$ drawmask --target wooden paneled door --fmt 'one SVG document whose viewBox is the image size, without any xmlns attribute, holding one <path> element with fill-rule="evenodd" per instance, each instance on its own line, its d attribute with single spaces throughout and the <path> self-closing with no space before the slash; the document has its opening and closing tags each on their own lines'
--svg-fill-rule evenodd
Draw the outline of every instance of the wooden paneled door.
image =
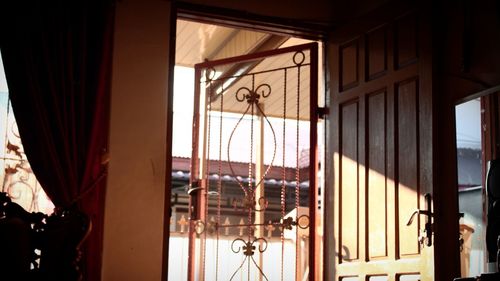
<svg viewBox="0 0 500 281">
<path fill-rule="evenodd" d="M 431 211 L 432 201 L 432 98 L 430 58 L 426 57 L 428 27 L 418 13 L 412 12 L 389 21 L 380 22 L 375 26 L 352 26 L 332 35 L 333 42 L 329 43 L 332 88 L 330 105 L 331 153 L 334 177 L 327 192 L 326 233 L 334 233 L 332 237 L 325 234 L 327 249 L 326 280 L 358 281 L 388 281 L 433 280 L 433 262 L 432 219 L 427 216 Z"/>
</svg>

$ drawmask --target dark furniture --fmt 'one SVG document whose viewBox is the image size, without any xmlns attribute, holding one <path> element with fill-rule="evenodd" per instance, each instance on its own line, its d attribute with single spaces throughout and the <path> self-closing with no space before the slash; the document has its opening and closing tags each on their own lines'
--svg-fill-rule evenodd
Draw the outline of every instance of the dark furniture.
<svg viewBox="0 0 500 281">
<path fill-rule="evenodd" d="M 79 265 L 80 253 L 79 248 L 91 229 L 90 219 L 84 214 L 75 209 L 58 209 L 50 216 L 40 213 L 29 213 L 9 198 L 6 193 L 0 192 L 0 279 L 5 281 L 16 280 L 76 281 L 81 280 Z"/>
</svg>

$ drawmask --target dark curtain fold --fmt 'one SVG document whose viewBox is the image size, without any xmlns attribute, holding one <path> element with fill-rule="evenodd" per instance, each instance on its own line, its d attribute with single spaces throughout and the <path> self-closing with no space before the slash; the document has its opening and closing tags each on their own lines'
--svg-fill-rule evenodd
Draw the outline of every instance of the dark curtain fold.
<svg viewBox="0 0 500 281">
<path fill-rule="evenodd" d="M 86 1 L 82 0 L 70 1 L 38 0 L 36 1 L 3 1 L 0 5 L 0 45 L 8 87 L 13 109 L 26 155 L 37 178 L 48 195 L 57 207 L 76 207 L 92 217 L 93 229 L 83 248 L 86 280 L 99 280 L 102 245 L 102 232 L 106 171 L 105 162 L 108 140 L 110 79 L 114 5 L 112 0 L 96 1 Z"/>
</svg>

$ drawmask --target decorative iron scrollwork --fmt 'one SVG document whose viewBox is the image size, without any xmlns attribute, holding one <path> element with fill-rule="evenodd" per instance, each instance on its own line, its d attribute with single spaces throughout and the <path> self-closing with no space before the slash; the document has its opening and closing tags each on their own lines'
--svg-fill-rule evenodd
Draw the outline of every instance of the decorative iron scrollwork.
<svg viewBox="0 0 500 281">
<path fill-rule="evenodd" d="M 231 281 L 241 269 L 246 262 L 248 262 L 250 267 L 250 260 L 253 263 L 260 273 L 262 277 L 268 280 L 267 276 L 264 273 L 260 267 L 256 262 L 253 256 L 256 250 L 257 250 L 261 253 L 265 252 L 267 248 L 268 244 L 267 240 L 263 238 L 255 238 L 251 240 L 246 241 L 240 238 L 238 238 L 233 241 L 231 245 L 231 249 L 234 253 L 238 253 L 242 251 L 245 257 L 240 265 L 230 278 Z M 240 241 L 243 245 L 235 249 L 235 244 Z M 258 247 L 253 245 L 259 243 Z"/>
<path fill-rule="evenodd" d="M 268 208 L 269 202 L 267 198 L 263 196 L 255 200 L 253 195 L 252 193 L 248 193 L 243 199 L 235 199 L 237 198 L 232 199 L 232 204 L 235 211 L 251 211 L 260 212 L 264 211 Z"/>
<path fill-rule="evenodd" d="M 290 230 L 292 229 L 292 225 L 296 224 L 295 223 L 291 217 L 288 217 L 281 220 L 281 227 L 282 229 L 286 229 Z"/>
<path fill-rule="evenodd" d="M 258 251 L 261 253 L 265 252 L 267 248 L 268 243 L 266 239 L 262 238 L 254 238 L 254 239 L 250 241 L 246 241 L 240 238 L 234 239 L 231 245 L 231 250 L 235 253 L 239 253 L 242 249 L 245 256 L 253 256 L 255 252 L 256 248 L 254 245 L 257 241 L 259 244 Z M 234 245 L 238 242 L 242 242 L 244 244 L 243 245 L 235 249 Z"/>
<path fill-rule="evenodd" d="M 299 228 L 304 229 L 308 228 L 310 224 L 310 219 L 308 215 L 302 215 L 298 217 L 297 220 L 296 224 Z"/>
<path fill-rule="evenodd" d="M 11 115 L 8 120 L 6 135 L 1 137 L 6 137 L 5 152 L 2 158 L 4 164 L 3 169 L 3 181 L 1 185 L 0 191 L 6 192 L 12 200 L 30 212 L 37 212 L 42 211 L 47 213 L 51 213 L 50 202 L 40 185 L 37 181 L 24 152 L 16 123 Z M 46 208 L 42 209 L 41 206 Z"/>
<path fill-rule="evenodd" d="M 300 66 L 304 63 L 305 59 L 305 54 L 301 51 L 299 51 L 295 53 L 293 57 L 293 62 L 296 64 L 294 65 Z"/>
<path fill-rule="evenodd" d="M 260 186 L 273 164 L 276 156 L 277 144 L 275 131 L 271 123 L 262 109 L 259 104 L 260 97 L 266 98 L 269 97 L 272 91 L 269 84 L 260 84 L 254 91 L 246 87 L 242 87 L 237 90 L 235 94 L 236 100 L 242 102 L 246 99 L 248 103 L 248 106 L 236 124 L 231 133 L 229 139 L 227 149 L 229 167 L 233 176 L 237 183 L 244 192 L 246 196 L 254 191 L 258 187 Z M 248 113 L 251 108 L 252 119 L 254 116 L 255 109 L 265 120 L 272 132 L 274 146 L 272 159 L 261 178 L 255 181 L 254 183 L 250 182 L 248 187 L 246 187 L 236 175 L 232 166 L 230 154 L 232 141 L 234 135 L 241 122 Z M 251 129 L 253 133 L 253 125 Z"/>
<path fill-rule="evenodd" d="M 271 88 L 269 84 L 261 84 L 254 90 L 252 90 L 246 87 L 242 87 L 237 90 L 235 94 L 235 97 L 237 101 L 242 102 L 246 100 L 248 104 L 258 104 L 260 99 L 260 97 L 266 98 L 270 96 L 271 92 Z"/>
<path fill-rule="evenodd" d="M 197 220 L 193 222 L 193 224 L 194 230 L 197 235 L 201 235 L 205 230 L 205 223 L 201 220 Z"/>
<path fill-rule="evenodd" d="M 302 229 L 304 229 L 308 228 L 310 223 L 309 216 L 305 215 L 301 215 L 303 216 L 300 216 L 294 221 L 292 217 L 288 217 L 281 220 L 280 226 L 282 229 L 286 229 L 291 230 L 293 226 L 296 226 Z"/>
<path fill-rule="evenodd" d="M 210 82 L 215 79 L 216 71 L 213 67 L 209 67 L 211 68 L 207 68 L 205 72 L 205 76 L 206 82 Z"/>
</svg>

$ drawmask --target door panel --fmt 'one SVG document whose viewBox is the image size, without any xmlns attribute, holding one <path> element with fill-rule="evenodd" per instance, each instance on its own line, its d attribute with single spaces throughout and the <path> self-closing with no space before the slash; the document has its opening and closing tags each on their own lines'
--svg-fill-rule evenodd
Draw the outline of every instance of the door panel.
<svg viewBox="0 0 500 281">
<path fill-rule="evenodd" d="M 396 120 L 397 124 L 398 156 L 398 182 L 397 186 L 398 196 L 399 229 L 400 237 L 399 241 L 400 257 L 415 255 L 420 254 L 420 246 L 415 238 L 419 236 L 419 230 L 417 222 L 407 227 L 406 223 L 412 214 L 413 211 L 419 208 L 419 195 L 418 170 L 419 166 L 418 155 L 418 125 L 417 106 L 418 102 L 417 97 L 417 83 L 416 79 L 412 78 L 409 80 L 396 84 L 396 95 L 397 103 L 396 107 L 398 119 Z"/>
<path fill-rule="evenodd" d="M 349 26 L 332 34 L 333 41 L 329 46 L 332 57 L 330 61 L 332 86 L 331 99 L 330 132 L 334 171 L 334 180 L 327 196 L 327 218 L 326 227 L 332 222 L 333 238 L 325 237 L 327 246 L 332 264 L 327 266 L 330 270 L 326 273 L 326 277 L 334 276 L 334 280 L 431 280 L 433 275 L 433 246 L 427 242 L 424 231 L 427 221 L 424 216 L 416 214 L 411 224 L 409 220 L 415 210 L 426 208 L 424 194 L 432 192 L 432 135 L 430 131 L 432 122 L 432 104 L 429 77 L 426 73 L 431 71 L 426 59 L 422 59 L 422 49 L 426 40 L 422 36 L 424 28 L 417 13 L 410 13 L 394 20 L 381 23 L 360 33 L 359 27 Z M 336 39 L 336 33 L 341 34 L 343 39 Z"/>
<path fill-rule="evenodd" d="M 352 102 L 341 107 L 342 114 L 339 119 L 341 123 L 341 133 L 340 137 L 342 142 L 341 151 L 342 158 L 339 161 L 343 168 L 340 172 L 339 185 L 339 190 L 340 220 L 343 227 L 339 229 L 340 233 L 339 240 L 342 246 L 338 253 L 342 253 L 340 262 L 359 260 L 359 227 L 360 223 L 359 218 L 359 196 L 358 157 L 358 136 L 357 132 L 358 122 L 358 102 Z M 342 206 L 357 206 L 348 212 L 344 212 Z"/>
<path fill-rule="evenodd" d="M 367 150 L 368 159 L 366 164 L 367 170 L 367 200 L 368 242 L 367 246 L 369 254 L 368 256 L 369 260 L 374 260 L 387 257 L 387 241 L 387 214 L 388 204 L 387 200 L 386 169 L 386 121 L 385 115 L 386 109 L 386 89 L 367 95 L 367 114 L 369 122 L 367 122 Z"/>
</svg>

